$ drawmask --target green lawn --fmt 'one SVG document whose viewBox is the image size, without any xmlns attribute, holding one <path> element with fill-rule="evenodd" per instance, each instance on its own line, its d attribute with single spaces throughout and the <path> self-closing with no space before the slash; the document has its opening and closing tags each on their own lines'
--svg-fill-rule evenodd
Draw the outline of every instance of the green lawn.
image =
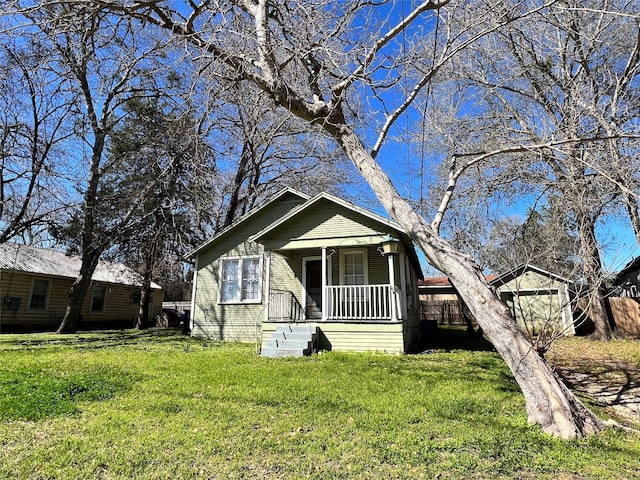
<svg viewBox="0 0 640 480">
<path fill-rule="evenodd" d="M 138 332 L 128 331 L 59 336 L 49 334 L 0 336 L 0 478 L 66 479 L 311 478 L 406 478 L 623 479 L 640 478 L 640 436 L 616 430 L 573 443 L 556 440 L 527 425 L 521 394 L 501 359 L 492 351 L 450 351 L 412 356 L 330 353 L 299 359 L 266 359 L 256 356 L 252 345 L 212 342 L 161 331 Z"/>
</svg>

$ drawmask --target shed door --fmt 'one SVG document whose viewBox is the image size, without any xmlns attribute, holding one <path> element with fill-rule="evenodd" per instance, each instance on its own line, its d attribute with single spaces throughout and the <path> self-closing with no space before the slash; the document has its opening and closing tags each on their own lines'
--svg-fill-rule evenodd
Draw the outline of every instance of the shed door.
<svg viewBox="0 0 640 480">
<path fill-rule="evenodd" d="M 305 287 L 306 293 L 306 318 L 311 319 L 318 319 L 322 318 L 322 260 L 307 260 L 305 263 L 305 271 L 306 283 Z"/>
</svg>

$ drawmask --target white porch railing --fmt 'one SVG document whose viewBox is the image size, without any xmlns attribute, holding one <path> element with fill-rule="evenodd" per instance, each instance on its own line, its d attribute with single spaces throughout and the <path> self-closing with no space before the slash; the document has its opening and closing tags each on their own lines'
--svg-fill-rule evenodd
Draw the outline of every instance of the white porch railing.
<svg viewBox="0 0 640 480">
<path fill-rule="evenodd" d="M 302 319 L 302 309 L 292 292 L 281 290 L 271 290 L 268 308 L 268 316 L 270 320 L 278 320 L 282 321 L 287 320 L 294 321 L 298 321 Z"/>
<path fill-rule="evenodd" d="M 400 317 L 399 298 L 399 289 L 386 284 L 381 285 L 366 285 L 332 286 L 326 286 L 326 320 L 396 320 Z"/>
</svg>

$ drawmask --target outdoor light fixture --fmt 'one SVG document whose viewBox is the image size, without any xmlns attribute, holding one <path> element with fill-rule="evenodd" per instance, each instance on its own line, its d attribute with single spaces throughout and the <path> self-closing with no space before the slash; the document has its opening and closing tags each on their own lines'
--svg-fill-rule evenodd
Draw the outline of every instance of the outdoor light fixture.
<svg viewBox="0 0 640 480">
<path fill-rule="evenodd" d="M 399 240 L 395 238 L 388 234 L 381 242 L 381 246 L 378 249 L 382 255 L 392 255 L 398 253 L 399 244 Z"/>
</svg>

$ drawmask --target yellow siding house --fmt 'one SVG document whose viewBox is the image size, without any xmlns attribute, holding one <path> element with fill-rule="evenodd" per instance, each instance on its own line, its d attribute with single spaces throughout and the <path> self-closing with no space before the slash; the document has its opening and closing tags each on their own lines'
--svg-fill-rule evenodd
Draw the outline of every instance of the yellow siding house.
<svg viewBox="0 0 640 480">
<path fill-rule="evenodd" d="M 71 286 L 80 271 L 80 258 L 66 255 L 59 251 L 12 243 L 0 244 L 0 297 L 2 301 L 0 312 L 0 332 L 40 330 L 53 330 L 58 327 L 64 315 Z M 131 328 L 139 310 L 141 275 L 121 264 L 100 261 L 96 269 L 81 312 L 82 318 L 79 328 Z M 163 292 L 159 285 L 152 284 L 152 294 L 151 316 L 161 313 Z"/>
</svg>

